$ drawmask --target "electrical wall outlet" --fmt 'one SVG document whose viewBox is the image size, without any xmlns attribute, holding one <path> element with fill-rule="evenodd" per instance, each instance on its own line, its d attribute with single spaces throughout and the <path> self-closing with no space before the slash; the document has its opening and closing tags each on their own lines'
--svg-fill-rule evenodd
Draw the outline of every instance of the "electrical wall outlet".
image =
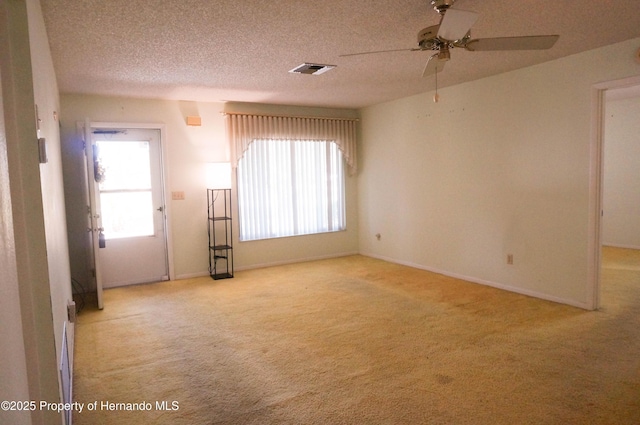
<svg viewBox="0 0 640 425">
<path fill-rule="evenodd" d="M 172 200 L 185 200 L 185 195 L 184 191 L 176 191 L 172 192 Z"/>
</svg>

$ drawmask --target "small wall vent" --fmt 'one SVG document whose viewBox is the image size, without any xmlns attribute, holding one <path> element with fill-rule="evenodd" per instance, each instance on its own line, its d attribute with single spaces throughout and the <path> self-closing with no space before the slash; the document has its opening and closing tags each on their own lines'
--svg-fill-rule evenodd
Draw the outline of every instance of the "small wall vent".
<svg viewBox="0 0 640 425">
<path fill-rule="evenodd" d="M 318 75 L 328 71 L 336 67 L 336 65 L 317 64 L 311 63 L 304 63 L 289 71 L 291 73 Z"/>
</svg>

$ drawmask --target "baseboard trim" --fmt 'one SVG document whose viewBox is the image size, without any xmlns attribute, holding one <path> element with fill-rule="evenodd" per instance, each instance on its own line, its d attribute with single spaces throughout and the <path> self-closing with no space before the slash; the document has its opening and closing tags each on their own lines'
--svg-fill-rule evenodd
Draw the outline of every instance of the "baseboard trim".
<svg viewBox="0 0 640 425">
<path fill-rule="evenodd" d="M 621 248 L 625 249 L 629 249 L 640 250 L 640 246 L 628 245 L 621 244 L 607 243 L 603 243 L 603 247 Z"/>
<path fill-rule="evenodd" d="M 209 272 L 208 271 L 204 271 L 204 272 L 191 273 L 176 275 L 175 281 L 176 280 L 189 279 L 202 277 L 209 276 Z"/>
<path fill-rule="evenodd" d="M 236 271 L 240 271 L 256 269 L 278 266 L 283 265 L 299 263 L 329 259 L 333 258 L 337 258 L 355 255 L 360 254 L 356 251 L 352 252 L 346 252 L 334 254 L 325 255 L 321 256 L 307 257 L 298 259 L 278 261 L 251 265 L 238 267 L 235 268 Z"/>
<path fill-rule="evenodd" d="M 385 261 L 435 273 L 450 277 L 507 291 L 562 304 L 568 305 L 586 310 L 592 310 L 588 304 L 543 293 L 496 282 L 494 282 L 443 270 L 410 262 L 398 260 L 393 258 L 382 256 L 376 254 L 361 252 L 361 255 L 379 259 Z"/>
<path fill-rule="evenodd" d="M 327 259 L 343 257 L 360 254 L 356 251 L 319 256 L 309 257 L 291 260 L 286 260 L 242 266 L 234 268 L 234 272 L 257 269 L 277 266 L 291 264 L 322 260 Z M 175 280 L 196 278 L 209 276 L 209 271 L 204 272 L 190 273 L 177 275 Z"/>
</svg>

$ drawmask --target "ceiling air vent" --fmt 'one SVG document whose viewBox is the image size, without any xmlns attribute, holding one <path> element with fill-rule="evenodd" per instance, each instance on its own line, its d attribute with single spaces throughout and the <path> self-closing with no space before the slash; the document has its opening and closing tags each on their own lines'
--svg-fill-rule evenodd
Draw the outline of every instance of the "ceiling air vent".
<svg viewBox="0 0 640 425">
<path fill-rule="evenodd" d="M 304 63 L 289 71 L 291 73 L 318 75 L 330 70 L 336 67 L 336 65 L 317 64 L 311 63 Z"/>
</svg>

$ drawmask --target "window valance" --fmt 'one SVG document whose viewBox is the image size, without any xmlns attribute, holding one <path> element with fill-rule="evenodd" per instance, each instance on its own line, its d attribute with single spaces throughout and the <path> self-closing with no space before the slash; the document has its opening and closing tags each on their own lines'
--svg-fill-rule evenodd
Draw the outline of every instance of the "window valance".
<svg viewBox="0 0 640 425">
<path fill-rule="evenodd" d="M 334 141 L 342 153 L 349 168 L 349 173 L 354 175 L 357 170 L 356 145 L 356 133 L 357 119 L 291 117 L 226 113 L 225 116 L 227 135 L 230 142 L 233 166 L 237 167 L 239 161 L 243 156 L 250 144 L 257 139 L 304 140 L 323 140 Z"/>
</svg>

